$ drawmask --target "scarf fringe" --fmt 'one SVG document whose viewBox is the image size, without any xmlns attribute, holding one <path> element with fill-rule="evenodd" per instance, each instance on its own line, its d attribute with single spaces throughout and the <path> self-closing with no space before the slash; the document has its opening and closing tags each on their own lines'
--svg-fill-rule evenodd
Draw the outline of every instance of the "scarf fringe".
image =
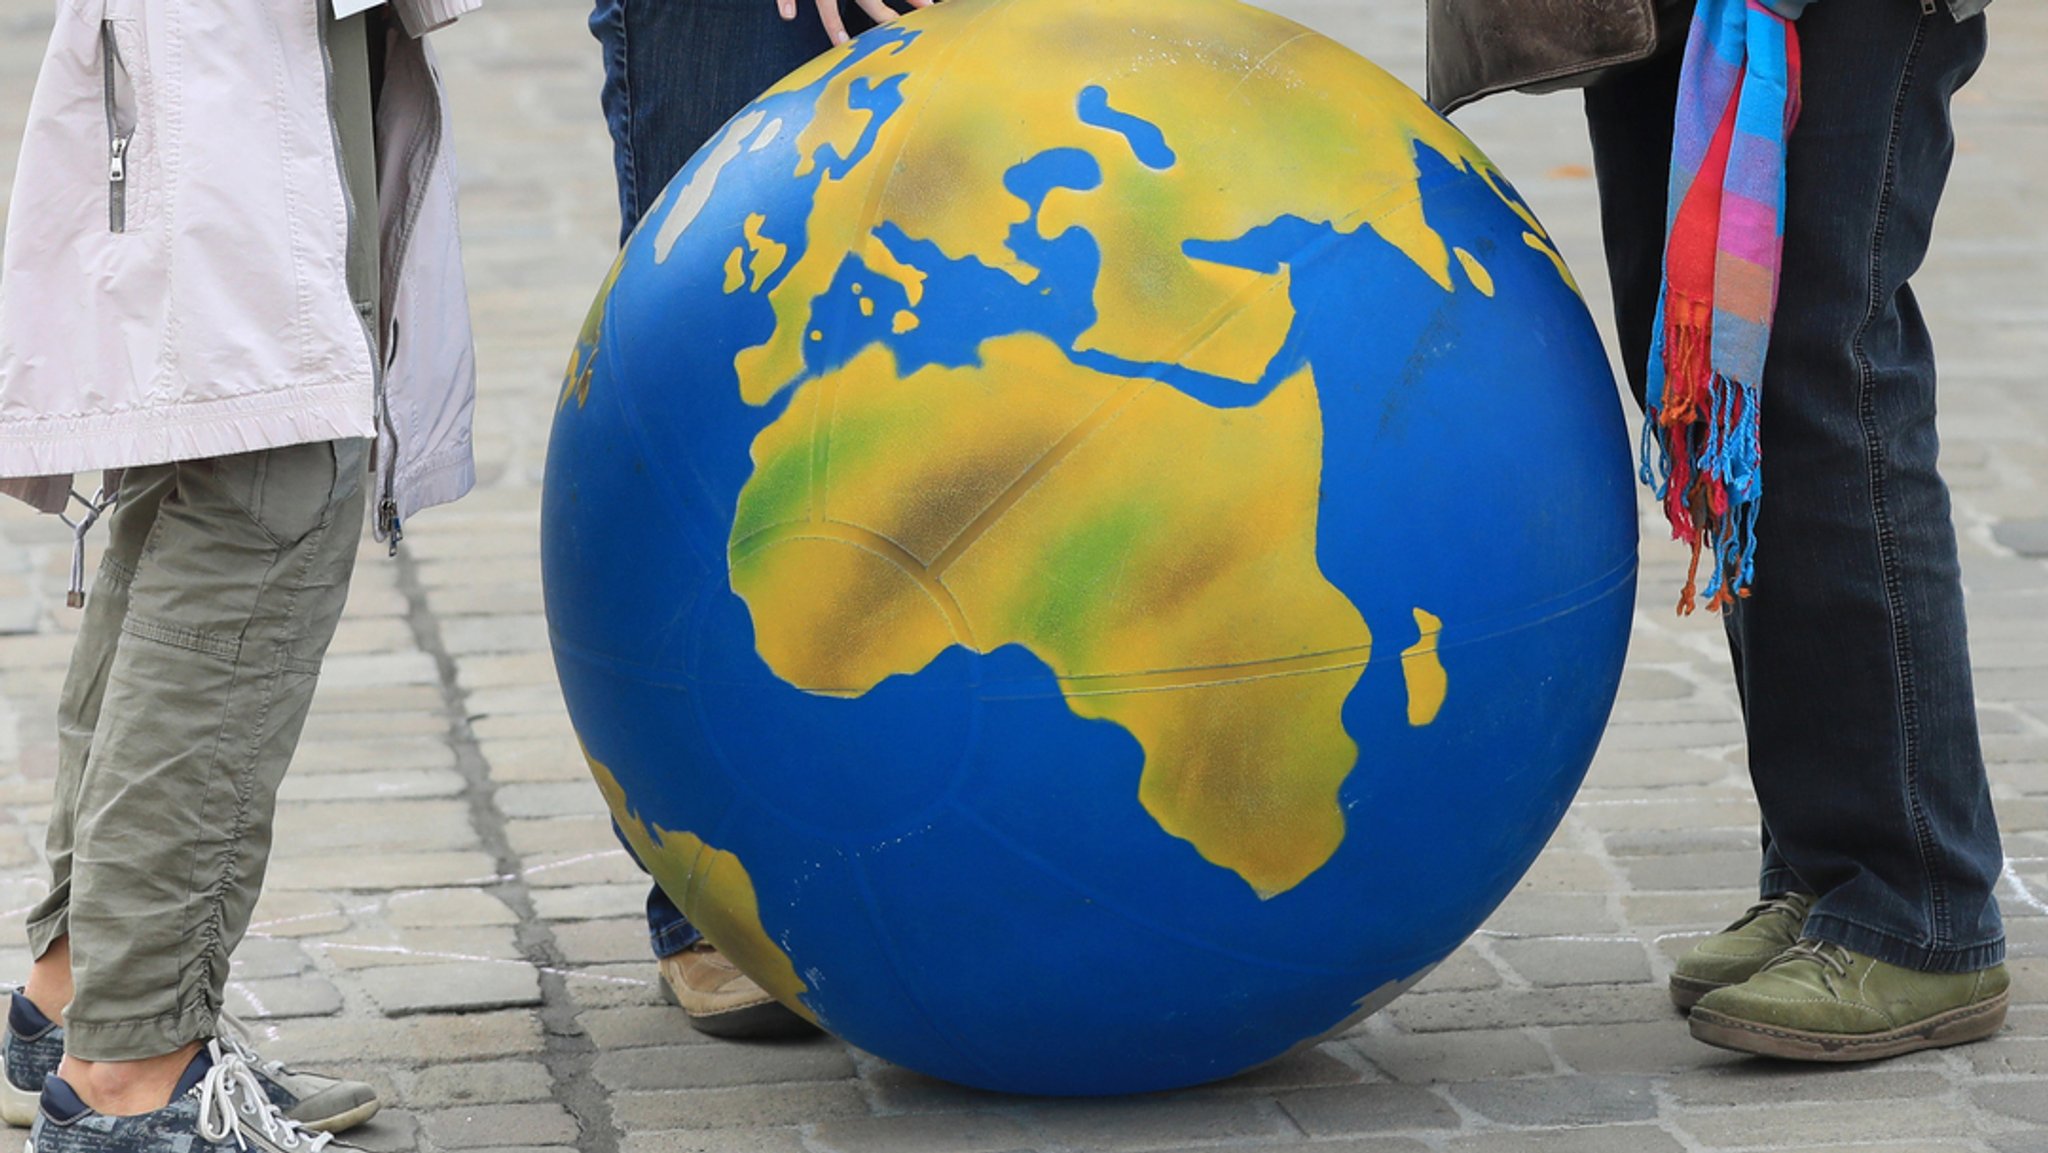
<svg viewBox="0 0 2048 1153">
<path fill-rule="evenodd" d="M 1653 355 L 1664 368 L 1663 394 L 1652 401 L 1643 432 L 1641 476 L 1662 503 L 1675 540 L 1690 546 L 1692 556 L 1677 610 L 1690 615 L 1703 595 L 1710 611 L 1722 611 L 1749 594 L 1756 545 L 1754 529 L 1761 491 L 1760 394 L 1756 383 L 1735 380 L 1711 370 L 1711 331 L 1700 302 L 1674 297 L 1666 300 L 1666 319 Z M 1699 586 L 1701 561 L 1710 550 L 1715 558 L 1703 592 Z"/>
<path fill-rule="evenodd" d="M 1639 474 L 1663 506 L 1674 539 L 1691 547 L 1691 559 L 1677 611 L 1690 615 L 1704 596 L 1709 611 L 1724 611 L 1749 594 L 1755 568 L 1757 518 L 1761 494 L 1760 389 L 1782 257 L 1784 151 L 1799 112 L 1800 53 L 1794 25 L 1755 0 L 1699 0 L 1681 74 L 1663 281 L 1653 336 Z M 1752 276 L 1758 264 L 1769 278 L 1767 304 L 1737 291 L 1723 298 L 1732 268 Z M 1776 234 L 1762 232 L 1755 209 L 1767 209 Z M 1750 208 L 1748 216 L 1730 213 L 1737 196 Z M 1712 557 L 1702 590 L 1701 564 Z"/>
</svg>

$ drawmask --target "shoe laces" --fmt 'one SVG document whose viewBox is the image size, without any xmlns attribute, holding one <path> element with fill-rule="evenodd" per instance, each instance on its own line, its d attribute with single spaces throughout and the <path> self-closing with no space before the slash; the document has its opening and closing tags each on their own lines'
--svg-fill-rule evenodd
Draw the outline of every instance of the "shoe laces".
<svg viewBox="0 0 2048 1153">
<path fill-rule="evenodd" d="M 1766 964 L 1766 969 L 1803 961 L 1815 963 L 1829 970 L 1837 977 L 1846 977 L 1850 975 L 1851 962 L 1849 953 L 1843 946 L 1810 938 L 1802 938 L 1783 953 Z"/>
<path fill-rule="evenodd" d="M 232 1055 L 240 1057 L 252 1070 L 274 1081 L 291 1072 L 282 1061 L 265 1058 L 257 1052 L 243 1034 L 237 1031 L 244 1028 L 239 1021 L 234 1021 L 223 1014 L 222 1023 L 226 1028 L 218 1039 L 226 1050 Z"/>
<path fill-rule="evenodd" d="M 1787 894 L 1758 902 L 1749 907 L 1732 928 L 1738 928 L 1751 923 L 1764 916 L 1776 913 L 1783 913 L 1798 919 L 1803 923 L 1806 910 L 1811 904 L 1813 898 L 1800 894 Z"/>
<path fill-rule="evenodd" d="M 330 1133 L 314 1133 L 287 1117 L 270 1101 L 251 1066 L 238 1048 L 215 1043 L 211 1047 L 214 1064 L 200 1084 L 199 1134 L 208 1142 L 234 1141 L 237 1150 L 250 1150 L 249 1135 L 255 1131 L 277 1148 L 317 1153 L 333 1139 Z"/>
</svg>

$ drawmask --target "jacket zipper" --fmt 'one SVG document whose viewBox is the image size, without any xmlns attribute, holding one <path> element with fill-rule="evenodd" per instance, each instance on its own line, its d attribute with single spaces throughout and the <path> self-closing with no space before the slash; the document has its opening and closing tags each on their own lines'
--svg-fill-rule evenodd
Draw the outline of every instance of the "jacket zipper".
<svg viewBox="0 0 2048 1153">
<path fill-rule="evenodd" d="M 109 143 L 109 231 L 117 233 L 126 232 L 127 152 L 134 134 L 132 128 L 124 134 L 121 128 L 118 113 L 116 70 L 123 68 L 111 21 L 103 19 L 101 27 L 105 113 Z"/>
<path fill-rule="evenodd" d="M 397 462 L 397 435 L 390 418 L 386 385 L 387 366 L 380 354 L 380 341 L 368 318 L 357 312 L 373 372 L 374 409 L 377 428 L 370 455 L 373 471 L 382 467 L 382 487 L 375 513 L 376 532 L 388 541 L 390 555 L 396 556 L 402 535 L 394 494 L 395 474 Z M 337 110 L 334 106 L 334 66 L 330 47 L 327 20 L 318 17 L 320 43 L 327 87 L 330 132 L 334 147 L 335 163 L 347 219 L 345 252 L 353 249 L 360 222 L 351 192 Z M 380 450 L 385 436 L 390 438 L 390 460 L 384 460 Z"/>
<path fill-rule="evenodd" d="M 395 495 L 395 476 L 398 464 L 398 447 L 397 432 L 390 416 L 388 390 L 381 382 L 388 377 L 390 364 L 386 362 L 376 396 L 379 425 L 391 439 L 391 457 L 382 472 L 382 487 L 376 512 L 376 526 L 378 533 L 388 539 L 389 555 L 396 556 L 399 544 L 404 536 Z M 396 355 L 399 327 L 395 317 L 390 324 L 392 356 Z"/>
<path fill-rule="evenodd" d="M 378 530 L 386 535 L 393 556 L 403 536 L 403 527 L 395 492 L 400 446 L 398 431 L 390 416 L 388 378 L 390 365 L 396 361 L 401 330 L 397 316 L 386 317 L 391 346 L 385 374 L 380 380 L 378 392 L 379 418 L 390 443 L 390 459 L 385 462 L 376 522 Z M 413 228 L 417 221 L 419 208 L 416 196 L 404 209 L 386 266 L 393 276 L 400 275 L 408 260 Z M 442 112 L 438 107 L 428 121 L 425 143 L 415 150 L 415 155 L 438 156 L 443 144 Z M 393 284 L 388 295 L 395 306 L 398 297 L 397 286 Z M 427 64 L 429 85 L 436 82 L 431 66 Z"/>
</svg>

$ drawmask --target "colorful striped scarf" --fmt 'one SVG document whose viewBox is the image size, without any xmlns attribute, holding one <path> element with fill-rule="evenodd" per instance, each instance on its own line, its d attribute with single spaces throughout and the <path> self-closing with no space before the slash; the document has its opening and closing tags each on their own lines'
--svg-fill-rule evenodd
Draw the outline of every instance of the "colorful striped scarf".
<svg viewBox="0 0 2048 1153">
<path fill-rule="evenodd" d="M 1760 389 L 1777 298 L 1783 245 L 1786 143 L 1798 115 L 1799 51 L 1793 23 L 1756 0 L 1699 0 L 1682 66 L 1674 134 L 1665 271 L 1648 372 L 1648 418 L 1644 430 L 1642 475 L 1663 502 L 1675 538 L 1692 546 L 1692 561 L 1678 610 L 1688 614 L 1695 606 L 1703 551 L 1713 553 L 1713 569 L 1704 592 L 1710 610 L 1720 611 L 1747 594 L 1754 569 L 1754 530 L 1761 492 Z"/>
</svg>

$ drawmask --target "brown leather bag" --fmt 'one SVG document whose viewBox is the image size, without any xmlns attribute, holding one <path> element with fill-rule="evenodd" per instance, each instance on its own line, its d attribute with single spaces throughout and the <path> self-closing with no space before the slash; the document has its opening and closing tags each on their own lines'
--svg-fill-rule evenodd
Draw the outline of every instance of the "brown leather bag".
<svg viewBox="0 0 2048 1153">
<path fill-rule="evenodd" d="M 1445 113 L 1481 97 L 1508 90 L 1545 91 L 1588 85 L 1614 69 L 1645 60 L 1680 43 L 1687 33 L 1693 0 L 1428 0 L 1428 99 L 1433 106 Z"/>
</svg>

